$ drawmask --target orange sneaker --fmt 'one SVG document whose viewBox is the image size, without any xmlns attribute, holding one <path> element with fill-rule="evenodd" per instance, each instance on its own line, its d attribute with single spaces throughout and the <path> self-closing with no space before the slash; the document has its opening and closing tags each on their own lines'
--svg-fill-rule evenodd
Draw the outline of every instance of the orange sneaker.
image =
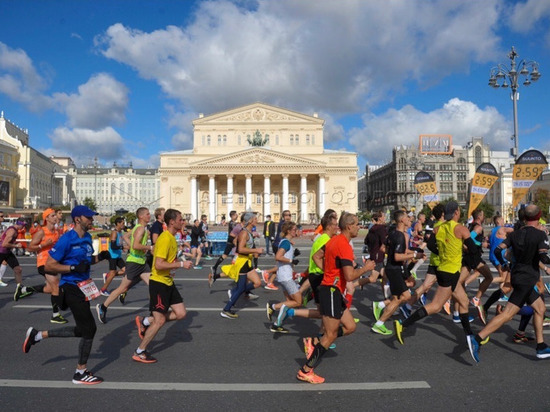
<svg viewBox="0 0 550 412">
<path fill-rule="evenodd" d="M 297 379 L 306 382 L 313 384 L 321 384 L 325 382 L 325 379 L 314 373 L 313 369 L 312 369 L 308 372 L 303 372 L 300 368 L 297 375 Z"/>
<path fill-rule="evenodd" d="M 272 283 L 269 283 L 265 285 L 264 288 L 268 290 L 272 290 L 275 291 L 280 289 Z"/>
<path fill-rule="evenodd" d="M 451 314 L 451 300 L 447 300 L 444 304 L 443 309 L 444 307 L 445 312 L 449 315 Z"/>
<path fill-rule="evenodd" d="M 147 329 L 148 328 L 144 325 L 143 324 L 143 320 L 144 318 L 140 316 L 136 316 L 135 321 L 137 328 L 138 335 L 141 340 L 143 340 L 145 332 Z"/>
</svg>

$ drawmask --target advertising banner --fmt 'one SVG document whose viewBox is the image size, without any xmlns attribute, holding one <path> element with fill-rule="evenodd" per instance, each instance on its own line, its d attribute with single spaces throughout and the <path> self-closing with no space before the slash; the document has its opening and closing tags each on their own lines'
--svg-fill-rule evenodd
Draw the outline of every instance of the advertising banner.
<svg viewBox="0 0 550 412">
<path fill-rule="evenodd" d="M 423 203 L 427 203 L 431 210 L 439 201 L 439 196 L 436 184 L 433 177 L 428 173 L 424 171 L 421 171 L 416 174 L 414 181 L 415 188 L 416 188 L 422 197 Z"/>
<path fill-rule="evenodd" d="M 498 178 L 498 173 L 495 167 L 489 163 L 482 163 L 477 169 L 472 180 L 468 212 L 467 216 L 470 217 L 472 213 L 477 207 L 497 180 Z"/>
<path fill-rule="evenodd" d="M 525 196 L 534 182 L 542 174 L 543 170 L 547 168 L 548 164 L 545 156 L 539 150 L 528 150 L 521 155 L 517 160 L 513 168 L 512 197 L 513 197 L 512 204 L 513 208 L 517 207 L 517 206 Z"/>
</svg>

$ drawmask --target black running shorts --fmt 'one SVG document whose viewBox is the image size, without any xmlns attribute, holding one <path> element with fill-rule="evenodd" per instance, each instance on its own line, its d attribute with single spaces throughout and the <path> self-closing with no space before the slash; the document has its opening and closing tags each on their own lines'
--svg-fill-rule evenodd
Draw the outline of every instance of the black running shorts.
<svg viewBox="0 0 550 412">
<path fill-rule="evenodd" d="M 319 293 L 320 305 L 320 311 L 321 315 L 326 316 L 337 319 L 341 319 L 346 307 L 342 294 L 338 288 L 333 286 L 327 286 L 321 285 L 318 289 Z"/>
<path fill-rule="evenodd" d="M 451 287 L 451 290 L 454 291 L 458 282 L 460 276 L 460 272 L 451 273 L 438 270 L 436 274 L 438 284 L 442 287 Z"/>
<path fill-rule="evenodd" d="M 183 302 L 183 300 L 175 284 L 169 286 L 163 283 L 151 280 L 149 282 L 150 307 L 150 311 L 160 312 L 161 313 L 166 314 L 171 306 Z"/>
</svg>

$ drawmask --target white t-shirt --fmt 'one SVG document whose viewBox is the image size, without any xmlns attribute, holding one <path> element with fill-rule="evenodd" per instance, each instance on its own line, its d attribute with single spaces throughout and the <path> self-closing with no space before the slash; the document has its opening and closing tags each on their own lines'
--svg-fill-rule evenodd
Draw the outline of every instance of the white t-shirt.
<svg viewBox="0 0 550 412">
<path fill-rule="evenodd" d="M 293 273 L 292 264 L 290 263 L 284 263 L 277 260 L 277 280 L 281 281 L 285 281 L 292 280 Z M 290 260 L 294 260 L 294 247 L 288 239 L 284 238 L 280 241 L 278 248 L 286 250 L 284 257 Z"/>
</svg>

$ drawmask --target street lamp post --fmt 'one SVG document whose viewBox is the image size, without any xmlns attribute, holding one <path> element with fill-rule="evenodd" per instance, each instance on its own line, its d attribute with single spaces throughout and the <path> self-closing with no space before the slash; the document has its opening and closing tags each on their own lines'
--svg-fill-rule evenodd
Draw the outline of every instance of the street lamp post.
<svg viewBox="0 0 550 412">
<path fill-rule="evenodd" d="M 519 99 L 518 86 L 518 79 L 522 76 L 526 77 L 522 85 L 527 86 L 539 79 L 541 75 L 538 70 L 539 66 L 536 61 L 528 60 L 522 60 L 516 63 L 516 59 L 518 55 L 513 46 L 508 56 L 511 59 L 510 68 L 504 64 L 499 64 L 491 69 L 490 73 L 489 86 L 496 88 L 500 87 L 504 88 L 511 87 L 511 97 L 513 104 L 514 134 L 512 138 L 514 141 L 514 147 L 511 152 L 516 160 L 519 153 L 518 127 L 517 114 L 517 100 Z M 521 69 L 518 73 L 517 68 L 521 65 Z"/>
</svg>

